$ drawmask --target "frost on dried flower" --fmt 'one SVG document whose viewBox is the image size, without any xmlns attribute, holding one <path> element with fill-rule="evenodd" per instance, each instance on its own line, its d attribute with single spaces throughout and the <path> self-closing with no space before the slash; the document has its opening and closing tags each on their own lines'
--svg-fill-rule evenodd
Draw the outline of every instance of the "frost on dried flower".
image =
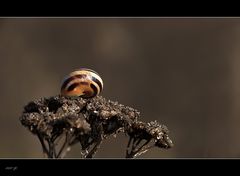
<svg viewBox="0 0 240 176">
<path fill-rule="evenodd" d="M 79 144 L 81 145 L 82 155 L 83 158 L 92 158 L 99 148 L 102 141 L 112 135 L 115 135 L 120 132 L 126 133 L 129 137 L 126 153 L 126 158 L 133 158 L 140 155 L 153 147 L 157 147 L 167 149 L 173 146 L 172 142 L 168 135 L 168 130 L 166 126 L 160 124 L 156 121 L 148 123 L 145 123 L 138 120 L 140 116 L 140 112 L 130 107 L 125 106 L 116 102 L 108 100 L 100 96 L 95 97 L 91 99 L 75 98 L 69 98 L 61 96 L 56 96 L 48 98 L 44 98 L 28 103 L 24 108 L 24 110 L 20 118 L 22 125 L 26 127 L 34 134 L 38 136 L 42 146 L 44 154 L 46 154 L 48 158 L 63 158 L 70 149 L 72 145 Z"/>
</svg>

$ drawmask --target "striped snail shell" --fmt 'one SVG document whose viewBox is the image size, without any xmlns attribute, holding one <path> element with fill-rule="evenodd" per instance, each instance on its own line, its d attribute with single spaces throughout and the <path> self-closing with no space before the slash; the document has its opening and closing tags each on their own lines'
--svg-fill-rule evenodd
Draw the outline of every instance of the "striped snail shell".
<svg viewBox="0 0 240 176">
<path fill-rule="evenodd" d="M 72 72 L 64 78 L 64 79 L 61 86 L 61 95 L 66 96 L 79 96 L 83 98 L 91 98 L 96 96 L 102 91 L 103 87 L 103 82 L 99 74 L 96 72 L 90 69 L 85 68 L 81 68 Z"/>
</svg>

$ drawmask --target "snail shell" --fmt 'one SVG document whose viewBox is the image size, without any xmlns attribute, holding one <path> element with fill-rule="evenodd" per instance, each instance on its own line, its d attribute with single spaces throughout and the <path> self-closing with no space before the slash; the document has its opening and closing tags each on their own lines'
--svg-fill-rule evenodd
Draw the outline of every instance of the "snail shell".
<svg viewBox="0 0 240 176">
<path fill-rule="evenodd" d="M 79 96 L 83 98 L 91 98 L 96 96 L 102 91 L 103 87 L 103 82 L 99 74 L 96 72 L 90 69 L 85 68 L 81 68 L 72 72 L 64 78 L 64 79 L 61 86 L 61 95 L 66 96 Z"/>
</svg>

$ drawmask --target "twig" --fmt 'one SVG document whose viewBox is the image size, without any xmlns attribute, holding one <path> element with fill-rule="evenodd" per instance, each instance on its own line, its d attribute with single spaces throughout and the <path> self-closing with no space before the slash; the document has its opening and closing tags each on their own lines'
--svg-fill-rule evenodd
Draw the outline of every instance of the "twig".
<svg viewBox="0 0 240 176">
<path fill-rule="evenodd" d="M 59 151 L 58 155 L 57 153 L 57 157 L 58 159 L 61 155 L 66 146 L 67 146 L 68 142 L 68 132 L 66 132 L 65 135 L 65 139 L 63 144 Z M 62 157 L 63 157 L 63 156 L 62 155 Z"/>
<path fill-rule="evenodd" d="M 40 134 L 38 133 L 37 132 L 38 139 L 39 139 L 42 146 L 43 152 L 43 154 L 47 154 L 48 158 L 50 156 L 47 148 L 44 142 L 44 140 Z"/>
<path fill-rule="evenodd" d="M 91 158 L 95 155 L 98 148 L 100 148 L 100 144 L 102 143 L 102 139 L 99 139 L 96 143 L 92 149 L 86 156 L 86 158 Z"/>
</svg>

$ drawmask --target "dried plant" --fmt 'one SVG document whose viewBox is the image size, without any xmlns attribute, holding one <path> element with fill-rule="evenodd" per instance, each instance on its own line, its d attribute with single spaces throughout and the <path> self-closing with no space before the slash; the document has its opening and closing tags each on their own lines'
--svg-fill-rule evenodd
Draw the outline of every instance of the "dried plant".
<svg viewBox="0 0 240 176">
<path fill-rule="evenodd" d="M 44 154 L 49 158 L 63 158 L 73 145 L 80 143 L 81 147 L 81 153 L 83 158 L 91 158 L 94 156 L 103 140 L 122 131 L 129 136 L 129 140 L 126 151 L 126 158 L 134 158 L 144 153 L 153 147 L 157 147 L 166 149 L 170 148 L 174 145 L 168 135 L 169 132 L 166 126 L 160 124 L 156 121 L 148 123 L 145 123 L 138 120 L 140 116 L 140 112 L 130 107 L 125 106 L 116 102 L 111 101 L 99 96 L 89 99 L 84 99 L 79 97 L 75 98 L 71 98 L 60 96 L 56 96 L 48 98 L 44 98 L 28 103 L 24 108 L 24 110 L 20 118 L 22 125 L 28 128 L 32 133 L 38 137 L 41 143 Z"/>
</svg>

